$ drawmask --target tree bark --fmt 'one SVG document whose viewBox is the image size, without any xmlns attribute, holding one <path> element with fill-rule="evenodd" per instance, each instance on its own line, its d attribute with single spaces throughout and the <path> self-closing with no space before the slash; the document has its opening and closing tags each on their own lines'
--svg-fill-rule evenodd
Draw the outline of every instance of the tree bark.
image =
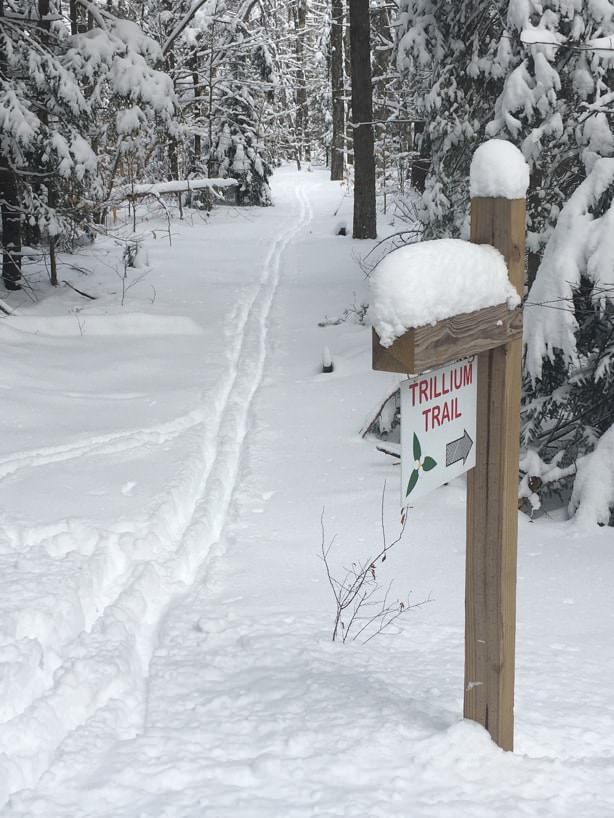
<svg viewBox="0 0 614 818">
<path fill-rule="evenodd" d="M 200 78 L 198 61 L 198 57 L 195 51 L 192 60 L 192 77 L 195 101 L 194 108 L 194 112 L 196 119 L 196 128 L 193 138 L 193 170 L 196 172 L 200 166 L 202 151 L 202 142 L 200 132 L 197 130 L 201 127 L 202 121 L 202 95 L 203 91 Z"/>
<path fill-rule="evenodd" d="M 300 161 L 303 157 L 310 161 L 310 148 L 307 125 L 308 121 L 308 107 L 306 81 L 306 76 L 304 68 L 304 40 L 306 32 L 307 0 L 296 0 L 295 21 L 295 49 L 297 65 L 297 77 L 296 100 L 297 109 L 296 120 L 297 141 L 299 153 L 297 160 L 300 167 Z"/>
<path fill-rule="evenodd" d="M 2 156 L 0 160 L 0 206 L 2 226 L 2 279 L 7 290 L 21 290 L 21 215 L 16 174 L 10 165 L 6 157 Z"/>
<path fill-rule="evenodd" d="M 411 182 L 413 187 L 419 192 L 424 194 L 430 163 L 428 134 L 425 129 L 426 124 L 425 121 L 418 121 L 413 124 L 413 145 L 414 157 L 411 168 Z"/>
<path fill-rule="evenodd" d="M 369 0 L 349 0 L 352 83 L 352 116 L 355 172 L 353 228 L 353 237 L 358 239 L 377 238 L 376 219 L 375 175 L 371 65 Z"/>
<path fill-rule="evenodd" d="M 348 165 L 353 166 L 354 162 L 353 147 L 353 132 L 351 126 L 350 105 L 346 105 L 345 138 L 345 153 Z M 352 75 L 351 58 L 350 29 L 349 25 L 344 25 L 343 35 L 344 51 L 344 69 L 346 79 L 349 83 L 351 89 L 351 79 Z"/>
<path fill-rule="evenodd" d="M 87 16 L 85 15 L 83 7 L 78 4 L 76 0 L 69 0 L 69 12 L 71 35 L 74 35 L 88 31 L 88 23 Z"/>
<path fill-rule="evenodd" d="M 39 26 L 41 30 L 41 41 L 46 48 L 50 48 L 50 23 L 49 18 L 51 11 L 50 0 L 38 0 Z M 53 287 L 58 285 L 56 249 L 56 235 L 48 235 L 49 258 L 50 264 L 50 282 Z M 54 208 L 57 203 L 57 186 L 55 180 L 51 178 L 46 184 L 47 192 L 47 201 L 49 208 Z M 46 128 L 49 124 L 49 113 L 43 106 L 42 102 L 39 118 Z"/>
<path fill-rule="evenodd" d="M 8 155 L 2 153 L 0 157 L 0 216 L 2 224 L 2 279 L 7 290 L 21 290 L 21 215 L 16 174 L 10 163 Z M 3 76 L 7 77 L 7 54 L 0 49 L 0 72 Z M 4 17 L 4 0 L 0 0 L 0 17 Z"/>
<path fill-rule="evenodd" d="M 344 81 L 343 58 L 343 39 L 344 9 L 343 0 L 331 0 L 331 14 L 332 20 L 330 40 L 331 48 L 331 75 L 332 97 L 332 133 L 330 175 L 331 180 L 338 181 L 343 179 L 344 171 L 344 143 L 345 121 Z"/>
</svg>

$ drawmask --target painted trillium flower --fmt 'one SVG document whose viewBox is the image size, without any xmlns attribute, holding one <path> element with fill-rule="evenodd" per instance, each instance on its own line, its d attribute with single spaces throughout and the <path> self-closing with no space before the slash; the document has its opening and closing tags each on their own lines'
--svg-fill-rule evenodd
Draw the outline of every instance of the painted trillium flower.
<svg viewBox="0 0 614 818">
<path fill-rule="evenodd" d="M 429 456 L 422 457 L 421 443 L 414 432 L 413 439 L 413 446 L 414 468 L 410 476 L 406 492 L 406 497 L 410 495 L 417 483 L 420 475 L 421 470 L 427 472 L 433 469 L 437 464 L 435 460 Z"/>
</svg>

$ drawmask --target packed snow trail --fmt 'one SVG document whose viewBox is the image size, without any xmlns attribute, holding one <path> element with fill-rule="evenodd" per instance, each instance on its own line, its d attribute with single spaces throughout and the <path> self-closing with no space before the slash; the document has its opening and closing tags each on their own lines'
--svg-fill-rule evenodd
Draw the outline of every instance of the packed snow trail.
<svg viewBox="0 0 614 818">
<path fill-rule="evenodd" d="M 336 235 L 339 219 L 351 215 L 341 187 L 327 182 L 325 171 L 298 174 L 285 168 L 274 177 L 275 209 L 216 212 L 212 225 L 182 229 L 172 248 L 148 241 L 158 298 L 147 306 L 145 289 L 138 309 L 149 313 L 151 334 L 101 346 L 89 336 L 14 343 L 9 358 L 12 384 L 27 386 L 23 427 L 0 439 L 5 498 L 0 556 L 19 599 L 10 607 L 5 589 L 1 648 L 21 660 L 3 703 L 27 715 L 18 763 L 24 782 L 0 811 L 2 818 L 430 818 L 610 818 L 614 812 L 614 708 L 610 700 L 613 566 L 611 528 L 582 532 L 559 519 L 520 520 L 516 754 L 500 752 L 480 727 L 462 720 L 465 496 L 462 479 L 416 502 L 403 540 L 378 571 L 383 589 L 394 579 L 393 594 L 432 602 L 410 612 L 397 629 L 364 645 L 330 643 L 334 609 L 319 549 L 335 537 L 330 556 L 333 574 L 382 545 L 381 500 L 389 542 L 398 532 L 398 467 L 358 433 L 395 378 L 370 371 L 370 329 L 360 323 L 365 286 L 356 256 L 370 246 Z M 56 744 L 46 743 L 47 722 L 35 703 L 65 678 L 72 661 L 75 694 L 100 698 L 74 714 L 70 702 L 59 716 L 78 725 L 55 733 Z M 100 366 L 95 378 L 70 378 L 60 369 L 60 355 L 77 364 L 80 349 Z M 76 661 L 78 640 L 99 650 L 100 666 Z M 146 565 L 153 582 L 136 596 L 132 576 Z M 116 619 L 94 641 L 107 597 Z M 47 382 L 29 363 L 33 347 L 54 377 Z M 324 346 L 331 349 L 334 373 L 320 373 Z M 55 421 L 39 432 L 40 399 Z M 169 345 L 166 309 L 182 330 Z M 134 620 L 132 641 L 121 642 L 121 627 Z M 92 417 L 92 401 L 110 411 Z M 40 765 L 23 777 L 28 758 Z M 24 486 L 38 501 L 30 511 Z M 52 478 L 53 502 L 44 502 Z M 171 564 L 177 580 L 166 585 Z M 73 618 L 81 600 L 83 621 Z"/>
<path fill-rule="evenodd" d="M 76 634 L 66 637 L 61 661 L 50 663 L 46 673 L 38 674 L 38 684 L 20 700 L 18 713 L 7 708 L 0 738 L 0 779 L 7 792 L 33 786 L 48 766 L 55 751 L 72 730 L 87 734 L 90 719 L 98 735 L 106 720 L 112 732 L 127 733 L 140 729 L 149 663 L 159 617 L 171 600 L 191 583 L 221 531 L 236 478 L 252 398 L 260 382 L 265 361 L 268 317 L 279 279 L 282 255 L 288 243 L 310 223 L 310 204 L 302 186 L 296 189 L 296 211 L 288 220 L 289 224 L 272 242 L 263 264 L 260 279 L 234 310 L 225 331 L 225 367 L 212 395 L 202 396 L 209 406 L 152 429 L 99 436 L 72 444 L 45 448 L 0 459 L 0 480 L 25 468 L 40 467 L 76 458 L 129 453 L 138 448 L 167 445 L 180 435 L 189 436 L 191 455 L 180 476 L 145 525 L 128 532 L 97 534 L 98 542 L 92 547 L 93 559 L 102 558 L 102 583 L 89 610 L 84 605 Z M 129 564 L 121 548 L 121 539 L 129 533 L 140 552 L 139 559 Z M 72 533 L 60 525 L 58 534 L 46 529 L 40 541 L 62 537 L 69 542 Z M 26 624 L 27 638 L 47 642 L 35 623 Z M 46 548 L 62 558 L 72 547 L 55 544 Z M 36 748 L 32 753 L 32 733 L 37 733 Z M 35 649 L 34 658 L 46 664 Z M 16 535 L 8 525 L 5 533 Z M 55 643 L 53 653 L 63 645 Z"/>
</svg>

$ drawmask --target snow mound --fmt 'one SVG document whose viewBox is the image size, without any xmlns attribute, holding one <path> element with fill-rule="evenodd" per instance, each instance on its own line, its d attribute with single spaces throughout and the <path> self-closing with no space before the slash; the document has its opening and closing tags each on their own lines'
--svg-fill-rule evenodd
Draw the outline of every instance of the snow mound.
<svg viewBox="0 0 614 818">
<path fill-rule="evenodd" d="M 614 507 L 614 426 L 611 426 L 598 441 L 594 451 L 577 462 L 577 475 L 575 481 L 569 509 L 571 514 L 575 516 L 575 524 L 591 526 L 597 523 L 603 525 L 609 525 L 612 511 Z"/>
<path fill-rule="evenodd" d="M 391 253 L 381 261 L 371 278 L 371 320 L 383 346 L 389 346 L 410 328 L 427 325 L 460 314 L 507 302 L 511 309 L 520 303 L 519 295 L 509 281 L 505 260 L 499 251 L 489 245 L 478 245 L 458 239 L 439 239 L 408 245 Z"/>
<path fill-rule="evenodd" d="M 470 197 L 496 197 L 510 199 L 518 199 L 525 198 L 529 183 L 529 168 L 521 151 L 510 142 L 502 139 L 491 139 L 478 147 L 473 156 L 470 171 Z"/>
</svg>

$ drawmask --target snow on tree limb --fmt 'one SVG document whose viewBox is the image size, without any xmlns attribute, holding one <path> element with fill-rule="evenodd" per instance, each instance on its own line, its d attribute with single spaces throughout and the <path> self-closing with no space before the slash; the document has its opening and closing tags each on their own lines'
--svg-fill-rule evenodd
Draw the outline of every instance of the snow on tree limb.
<svg viewBox="0 0 614 818">
<path fill-rule="evenodd" d="M 578 470 L 569 507 L 570 513 L 574 514 L 576 524 L 583 525 L 609 525 L 614 506 L 614 425 L 600 437 L 593 452 L 587 455 L 578 462 Z"/>
<path fill-rule="evenodd" d="M 525 313 L 524 337 L 527 370 L 533 379 L 541 378 L 544 359 L 554 360 L 555 350 L 559 350 L 567 362 L 574 363 L 577 359 L 576 331 L 579 325 L 575 315 L 573 299 L 583 277 L 593 284 L 593 300 L 604 308 L 607 302 L 614 303 L 614 208 L 610 205 L 602 215 L 595 215 L 601 198 L 614 184 L 614 159 L 604 158 L 597 161 L 588 177 L 577 189 L 562 209 L 555 229 L 547 245 L 533 285 L 529 293 Z"/>
</svg>

